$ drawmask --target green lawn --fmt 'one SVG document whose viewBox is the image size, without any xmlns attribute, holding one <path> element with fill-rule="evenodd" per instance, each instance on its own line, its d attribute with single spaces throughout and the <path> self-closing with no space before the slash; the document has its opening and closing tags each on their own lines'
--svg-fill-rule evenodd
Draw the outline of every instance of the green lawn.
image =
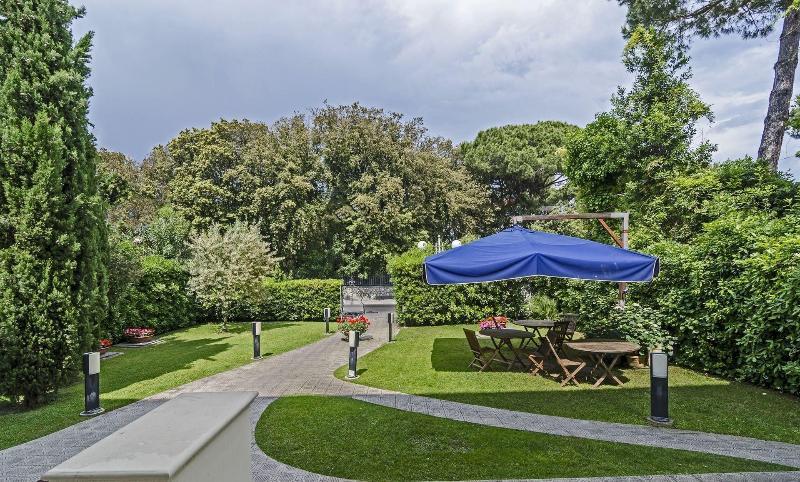
<svg viewBox="0 0 800 482">
<path fill-rule="evenodd" d="M 252 339 L 249 323 L 243 324 L 232 324 L 229 333 L 220 333 L 216 325 L 201 325 L 174 332 L 161 337 L 164 343 L 146 348 L 120 349 L 113 347 L 111 351 L 121 351 L 125 354 L 101 362 L 101 405 L 107 410 L 113 410 L 154 394 L 192 381 L 252 362 Z M 0 401 L 0 449 L 19 444 L 56 431 L 84 420 L 79 414 L 83 407 L 83 381 L 61 389 L 52 402 L 32 410 L 22 411 L 12 408 L 7 401 Z M 263 356 L 282 353 L 325 337 L 322 323 L 312 322 L 263 323 L 261 343 Z"/>
<path fill-rule="evenodd" d="M 789 470 L 785 467 L 746 460 L 687 451 L 647 447 L 527 432 L 483 426 L 397 410 L 343 397 L 304 396 L 281 398 L 267 408 L 256 428 L 256 441 L 265 453 L 284 463 L 320 474 L 362 480 L 446 480 L 607 476 Z"/>
<path fill-rule="evenodd" d="M 562 388 L 555 381 L 521 372 L 507 372 L 498 367 L 496 371 L 480 373 L 466 367 L 471 357 L 460 325 L 435 327 L 408 327 L 401 330 L 395 343 L 387 345 L 359 359 L 360 377 L 356 383 L 414 394 L 474 404 L 550 415 L 637 424 L 646 424 L 645 416 L 649 414 L 649 370 L 623 370 L 627 383 L 622 387 L 604 385 L 596 390 L 587 386 Z M 694 371 L 678 367 L 670 367 L 670 412 L 677 428 L 747 436 L 763 439 L 800 443 L 800 401 L 796 398 L 753 386 L 710 377 Z M 343 366 L 335 373 L 341 378 L 347 373 Z"/>
</svg>

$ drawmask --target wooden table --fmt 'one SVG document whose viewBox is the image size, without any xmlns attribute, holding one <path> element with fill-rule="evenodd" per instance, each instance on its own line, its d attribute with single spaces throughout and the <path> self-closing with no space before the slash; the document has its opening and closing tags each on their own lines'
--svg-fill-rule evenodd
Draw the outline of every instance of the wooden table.
<svg viewBox="0 0 800 482">
<path fill-rule="evenodd" d="M 593 373 L 599 368 L 602 372 L 600 376 L 593 385 L 594 388 L 598 387 L 608 376 L 619 386 L 624 384 L 611 372 L 621 357 L 625 355 L 638 352 L 641 346 L 622 340 L 593 340 L 589 339 L 577 341 L 565 342 L 564 346 L 580 354 L 588 357 L 594 361 L 595 365 L 591 372 Z M 612 357 L 612 362 L 606 365 L 605 357 Z"/>
<path fill-rule="evenodd" d="M 534 333 L 522 330 L 503 328 L 488 328 L 480 330 L 480 334 L 490 337 L 496 349 L 500 349 L 504 345 L 509 347 L 512 351 L 516 360 L 523 368 L 527 366 L 524 355 L 520 351 L 520 349 L 526 341 L 534 337 Z M 520 339 L 520 347 L 515 347 L 511 341 L 515 339 Z M 498 353 L 504 361 L 509 361 L 499 351 Z M 511 370 L 513 363 L 508 366 Z"/>
<path fill-rule="evenodd" d="M 555 321 L 545 319 L 535 320 L 523 319 L 521 320 L 515 320 L 511 322 L 522 327 L 528 332 L 535 334 L 535 337 L 528 340 L 522 347 L 526 346 L 531 343 L 536 343 L 543 336 L 540 332 L 541 329 L 546 328 L 545 333 L 554 327 Z"/>
</svg>

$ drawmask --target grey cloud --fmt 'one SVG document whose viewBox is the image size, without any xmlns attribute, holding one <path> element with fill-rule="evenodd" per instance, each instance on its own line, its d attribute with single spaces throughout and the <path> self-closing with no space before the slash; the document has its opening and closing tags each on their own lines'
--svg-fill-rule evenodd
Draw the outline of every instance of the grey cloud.
<svg viewBox="0 0 800 482">
<path fill-rule="evenodd" d="M 432 134 L 460 141 L 472 139 L 479 130 L 495 125 L 557 119 L 584 125 L 596 112 L 607 109 L 614 87 L 631 81 L 618 60 L 624 43 L 619 32 L 625 13 L 613 2 L 585 2 L 578 0 L 543 0 L 534 2 L 432 1 L 334 1 L 260 2 L 240 0 L 217 2 L 137 0 L 84 0 L 88 17 L 77 22 L 76 31 L 96 31 L 92 83 L 95 93 L 90 114 L 99 144 L 140 159 L 155 145 L 167 141 L 184 128 L 207 125 L 220 117 L 269 121 L 322 104 L 325 99 L 332 103 L 361 102 L 424 118 Z M 756 149 L 777 46 L 775 38 L 745 41 L 729 37 L 698 42 L 692 47 L 695 89 L 713 105 L 720 123 L 704 131 L 719 147 L 718 159 L 751 154 Z M 798 172 L 797 163 L 787 159 L 783 164 Z"/>
</svg>

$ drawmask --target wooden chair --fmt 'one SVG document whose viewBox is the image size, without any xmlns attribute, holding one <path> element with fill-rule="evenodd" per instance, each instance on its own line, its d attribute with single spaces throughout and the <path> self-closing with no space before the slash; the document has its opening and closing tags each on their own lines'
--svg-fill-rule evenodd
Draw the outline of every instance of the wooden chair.
<svg viewBox="0 0 800 482">
<path fill-rule="evenodd" d="M 547 333 L 545 337 L 540 337 L 540 341 L 538 346 L 534 352 L 528 356 L 531 363 L 530 375 L 535 375 L 542 371 L 546 372 L 545 365 L 548 360 L 552 355 L 551 347 L 554 347 L 557 352 L 561 350 L 567 327 L 567 323 L 558 320 L 554 325 Z"/>
<path fill-rule="evenodd" d="M 492 362 L 498 362 L 506 365 L 510 368 L 512 363 L 501 356 L 497 358 L 500 351 L 500 347 L 494 348 L 481 346 L 474 330 L 470 330 L 465 328 L 463 330 L 473 356 L 473 358 L 468 367 L 474 367 L 479 368 L 479 372 L 481 372 L 488 368 Z M 490 352 L 492 354 L 487 358 L 483 356 Z"/>
<path fill-rule="evenodd" d="M 568 342 L 572 340 L 577 327 L 578 319 L 578 315 L 574 313 L 562 313 L 560 316 L 560 321 L 566 322 L 567 326 L 565 334 L 565 338 Z"/>
<path fill-rule="evenodd" d="M 543 343 L 550 351 L 551 355 L 555 360 L 559 366 L 562 372 L 561 379 L 562 377 L 561 386 L 563 387 L 571 382 L 577 386 L 579 383 L 576 377 L 579 372 L 586 366 L 586 362 L 581 360 L 572 359 L 563 355 L 559 355 L 559 350 L 554 346 L 549 337 L 543 338 Z"/>
</svg>

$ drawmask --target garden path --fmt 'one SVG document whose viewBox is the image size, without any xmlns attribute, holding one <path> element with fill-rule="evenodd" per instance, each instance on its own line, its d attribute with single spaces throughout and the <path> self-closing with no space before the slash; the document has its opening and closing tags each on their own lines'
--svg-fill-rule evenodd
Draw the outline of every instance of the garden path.
<svg viewBox="0 0 800 482">
<path fill-rule="evenodd" d="M 347 361 L 347 344 L 337 335 L 332 335 L 320 341 L 277 356 L 269 356 L 248 365 L 199 380 L 85 421 L 44 437 L 0 452 L 0 482 L 35 481 L 46 471 L 180 393 L 202 391 L 256 390 L 260 395 L 251 408 L 253 427 L 264 409 L 278 397 L 291 394 L 315 394 L 351 397 L 371 403 L 439 417 L 497 427 L 643 445 L 684 449 L 777 463 L 800 468 L 800 446 L 717 434 L 572 419 L 490 408 L 386 391 L 338 380 L 331 373 Z M 252 441 L 252 467 L 255 481 L 287 480 L 337 480 L 288 466 L 266 456 Z M 698 475 L 614 478 L 627 481 L 718 481 L 799 480 L 800 472 L 787 473 Z M 364 355 L 386 342 L 387 330 L 384 312 L 373 316 L 376 321 L 370 332 L 375 338 L 361 343 L 358 355 Z M 602 481 L 607 479 L 566 479 Z"/>
</svg>

